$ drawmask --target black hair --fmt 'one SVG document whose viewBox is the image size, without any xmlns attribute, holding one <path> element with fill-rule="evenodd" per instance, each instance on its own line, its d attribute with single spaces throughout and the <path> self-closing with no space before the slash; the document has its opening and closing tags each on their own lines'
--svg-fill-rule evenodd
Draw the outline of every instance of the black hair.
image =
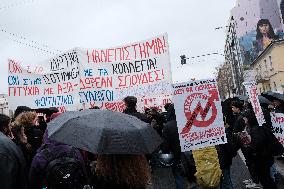
<svg viewBox="0 0 284 189">
<path fill-rule="evenodd" d="M 168 109 L 171 104 L 172 103 L 166 103 L 164 106 L 165 110 L 168 111 Z"/>
<path fill-rule="evenodd" d="M 144 112 L 146 113 L 144 114 L 148 114 L 150 112 L 150 108 L 145 108 Z"/>
<path fill-rule="evenodd" d="M 273 29 L 273 28 L 269 20 L 267 19 L 262 19 L 258 21 L 257 26 L 257 31 L 256 29 L 257 33 L 256 38 L 257 40 L 262 38 L 263 36 L 261 32 L 260 31 L 259 27 L 264 24 L 265 24 L 269 25 L 268 37 L 271 39 L 276 39 L 277 37 L 274 32 Z"/>
<path fill-rule="evenodd" d="M 248 101 L 246 107 L 247 105 L 247 109 L 253 110 L 253 107 L 251 103 L 249 102 Z"/>
<path fill-rule="evenodd" d="M 137 103 L 137 98 L 133 96 L 128 96 L 123 99 L 123 100 L 128 108 L 135 108 L 135 107 Z"/>
<path fill-rule="evenodd" d="M 177 119 L 176 118 L 174 104 L 170 104 L 168 107 L 167 113 L 168 111 L 167 119 L 168 121 L 173 120 Z"/>
<path fill-rule="evenodd" d="M 25 112 L 32 111 L 32 109 L 26 106 L 18 106 L 15 111 L 14 115 L 15 119 L 20 113 Z"/>
<path fill-rule="evenodd" d="M 249 127 L 250 126 L 258 126 L 258 122 L 254 112 L 252 111 L 254 110 L 247 110 L 249 111 L 242 112 L 242 116 L 247 118 L 248 120 Z"/>
<path fill-rule="evenodd" d="M 8 116 L 3 114 L 0 114 L 0 132 L 3 132 L 5 128 L 7 128 L 11 120 L 12 119 Z"/>
<path fill-rule="evenodd" d="M 239 101 L 234 100 L 234 101 L 231 102 L 231 108 L 233 106 L 237 108 L 241 111 L 243 108 L 243 103 Z"/>
<path fill-rule="evenodd" d="M 97 106 L 93 106 L 95 107 L 88 108 L 91 109 L 101 109 Z"/>
</svg>

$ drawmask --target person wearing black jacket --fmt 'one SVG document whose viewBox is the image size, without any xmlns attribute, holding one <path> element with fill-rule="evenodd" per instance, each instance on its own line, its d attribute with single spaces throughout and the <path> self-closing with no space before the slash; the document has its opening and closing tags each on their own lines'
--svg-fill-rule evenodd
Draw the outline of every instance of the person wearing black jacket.
<svg viewBox="0 0 284 189">
<path fill-rule="evenodd" d="M 275 109 L 275 113 L 284 113 L 284 102 L 280 100 L 275 98 L 273 101 L 273 102 Z"/>
<path fill-rule="evenodd" d="M 169 152 L 173 153 L 174 157 L 177 160 L 175 161 L 179 161 L 181 156 L 181 149 L 180 145 L 178 129 L 177 125 L 175 111 L 174 106 L 172 103 L 168 110 L 168 118 L 163 130 L 164 148 L 166 150 Z"/>
<path fill-rule="evenodd" d="M 28 189 L 28 173 L 26 168 L 26 164 L 25 160 L 21 151 L 14 143 L 11 139 L 7 137 L 4 133 L 0 132 L 0 185 L 1 189 Z M 10 123 L 10 119 L 7 115 L 0 114 L 0 128 L 8 127 Z"/>
<path fill-rule="evenodd" d="M 147 122 L 145 123 L 150 123 L 151 121 L 146 115 L 141 113 L 137 111 L 136 106 L 137 102 L 137 98 L 133 96 L 128 96 L 123 99 L 123 100 L 126 106 L 126 108 L 123 112 L 123 113 L 134 116 L 141 120 L 142 121 Z"/>
<path fill-rule="evenodd" d="M 45 133 L 46 127 L 47 129 L 47 124 L 44 118 L 44 116 L 38 116 L 38 120 L 39 128 L 42 132 L 43 133 Z"/>
<path fill-rule="evenodd" d="M 254 114 L 250 113 L 251 114 L 244 115 L 247 127 L 248 128 L 246 128 L 250 136 L 251 140 L 247 147 L 246 146 L 246 151 L 250 156 L 254 162 L 255 164 L 255 169 L 258 176 L 260 182 L 263 187 L 263 189 L 276 189 L 277 187 L 270 174 L 270 167 L 273 165 L 274 161 L 272 150 L 270 146 L 272 142 L 268 136 L 269 136 L 269 132 L 271 132 L 268 128 L 259 126 L 256 118 Z"/>
<path fill-rule="evenodd" d="M 245 120 L 243 115 L 246 114 L 246 115 L 249 114 L 253 113 L 251 109 L 247 107 L 243 112 L 243 106 L 241 102 L 239 101 L 232 101 L 231 106 L 232 106 L 232 110 L 235 115 L 235 120 L 233 130 L 233 136 L 236 136 L 244 130 L 246 126 Z M 250 184 L 258 184 L 259 182 L 258 174 L 257 174 L 255 162 L 250 153 L 247 152 L 247 149 L 242 146 L 241 146 L 241 150 L 245 158 L 246 165 L 248 168 L 251 178 L 252 182 L 254 182 Z M 239 145 L 241 145 L 239 141 Z"/>
<path fill-rule="evenodd" d="M 157 132 L 160 136 L 162 136 L 162 132 L 164 125 L 165 122 L 166 124 L 166 120 L 164 116 L 158 112 L 156 108 L 154 107 L 153 107 L 149 109 L 148 116 L 150 120 L 151 118 L 151 125 Z"/>
<path fill-rule="evenodd" d="M 230 171 L 232 163 L 232 159 L 237 155 L 237 151 L 238 151 L 240 147 L 237 142 L 237 139 L 231 133 L 226 130 L 227 142 L 226 144 L 221 144 L 217 146 L 216 147 L 218 154 L 219 161 L 223 176 L 220 183 L 220 189 L 232 189 L 233 187 L 233 183 L 232 183 Z"/>
<path fill-rule="evenodd" d="M 173 155 L 174 159 L 173 167 L 172 165 L 173 174 L 175 178 L 176 188 L 179 189 L 183 189 L 185 184 L 184 183 L 184 176 L 182 172 L 181 165 L 181 149 L 180 145 L 179 136 L 176 118 L 174 106 L 175 105 L 171 104 L 168 109 L 168 115 L 167 122 L 164 127 L 163 132 L 163 136 L 164 142 L 163 151 L 169 153 L 170 151 Z"/>
<path fill-rule="evenodd" d="M 237 133 L 241 131 L 245 128 L 245 123 L 243 119 L 243 114 L 242 116 L 241 112 L 243 108 L 243 104 L 239 101 L 232 101 L 231 105 L 232 109 L 233 112 L 235 116 L 235 120 L 233 124 L 233 128 L 229 129 L 234 133 Z"/>
</svg>

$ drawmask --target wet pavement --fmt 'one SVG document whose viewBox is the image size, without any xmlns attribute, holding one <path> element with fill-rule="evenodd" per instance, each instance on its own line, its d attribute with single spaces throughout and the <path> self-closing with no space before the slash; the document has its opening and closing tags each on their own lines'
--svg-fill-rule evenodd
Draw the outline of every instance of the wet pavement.
<svg viewBox="0 0 284 189">
<path fill-rule="evenodd" d="M 170 168 L 153 168 L 152 173 L 152 182 L 147 189 L 175 189 L 175 187 L 173 175 Z M 236 156 L 233 160 L 233 162 L 231 168 L 231 176 L 234 187 L 234 189 L 245 189 L 245 186 L 242 181 L 247 179 L 251 179 L 247 168 L 244 162 L 241 157 L 242 156 L 241 154 Z M 279 180 L 278 187 L 280 189 L 284 189 L 284 182 L 283 177 Z M 283 164 L 283 169 L 284 167 L 284 162 Z"/>
</svg>

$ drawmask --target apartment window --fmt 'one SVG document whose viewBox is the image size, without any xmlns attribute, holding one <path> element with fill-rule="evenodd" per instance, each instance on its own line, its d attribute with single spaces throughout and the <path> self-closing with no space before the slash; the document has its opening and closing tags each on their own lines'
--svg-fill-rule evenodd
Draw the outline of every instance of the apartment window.
<svg viewBox="0 0 284 189">
<path fill-rule="evenodd" d="M 273 70 L 272 59 L 271 55 L 270 57 L 269 55 L 269 60 L 270 68 L 271 72 Z"/>
<path fill-rule="evenodd" d="M 265 92 L 265 87 L 263 85 L 263 92 Z"/>
<path fill-rule="evenodd" d="M 268 89 L 270 92 L 271 90 L 271 86 L 269 82 Z"/>
<path fill-rule="evenodd" d="M 246 21 L 246 25 L 247 27 L 247 23 Z"/>
<path fill-rule="evenodd" d="M 265 58 L 264 61 L 265 71 L 268 71 L 267 64 L 267 62 Z"/>
<path fill-rule="evenodd" d="M 277 86 L 275 82 L 273 82 L 274 84 L 274 90 L 277 91 Z"/>
</svg>

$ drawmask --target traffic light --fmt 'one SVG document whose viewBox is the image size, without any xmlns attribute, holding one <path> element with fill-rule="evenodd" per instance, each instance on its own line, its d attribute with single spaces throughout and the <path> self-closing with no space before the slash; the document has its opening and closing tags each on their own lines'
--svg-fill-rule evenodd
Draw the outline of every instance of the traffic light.
<svg viewBox="0 0 284 189">
<path fill-rule="evenodd" d="M 180 57 L 181 59 L 181 63 L 182 65 L 186 64 L 186 56 L 185 55 L 181 55 Z"/>
</svg>

